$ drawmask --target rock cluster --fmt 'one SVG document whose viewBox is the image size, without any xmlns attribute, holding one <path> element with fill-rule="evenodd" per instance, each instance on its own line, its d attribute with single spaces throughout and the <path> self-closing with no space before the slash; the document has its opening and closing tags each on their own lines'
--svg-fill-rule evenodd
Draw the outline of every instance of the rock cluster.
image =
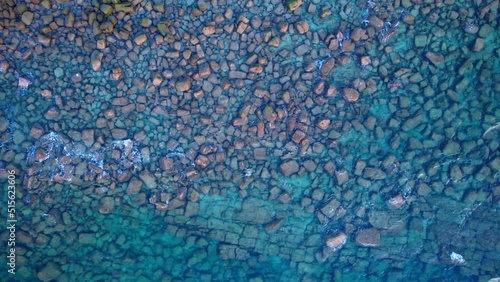
<svg viewBox="0 0 500 282">
<path fill-rule="evenodd" d="M 134 272 L 139 280 L 169 281 L 203 273 L 202 281 L 216 280 L 218 268 L 206 264 L 206 257 L 235 260 L 252 267 L 270 257 L 279 257 L 293 273 L 307 281 L 332 281 L 353 265 L 366 272 L 381 269 L 375 280 L 402 280 L 379 263 L 382 259 L 399 273 L 413 273 L 404 279 L 417 280 L 427 264 L 452 263 L 461 266 L 459 274 L 478 281 L 499 272 L 491 253 L 495 250 L 496 218 L 491 213 L 500 196 L 497 177 L 500 166 L 498 152 L 498 87 L 496 35 L 498 1 L 477 1 L 467 6 L 461 1 L 380 1 L 325 3 L 318 1 L 185 1 L 181 6 L 153 1 L 29 1 L 25 3 L 2 2 L 0 52 L 1 109 L 0 120 L 0 174 L 4 179 L 11 169 L 23 190 L 18 190 L 20 217 L 20 272 L 23 280 L 110 280 L 125 265 L 135 265 L 147 257 L 147 271 Z M 145 250 L 157 250 L 168 235 L 180 238 L 162 253 L 147 252 L 134 259 L 132 248 L 136 239 L 129 232 L 140 237 Z M 324 261 L 335 261 L 340 269 L 334 273 L 317 268 Z M 475 250 L 460 257 L 446 256 L 450 243 L 455 250 Z M 106 229 L 117 216 L 116 230 Z"/>
</svg>

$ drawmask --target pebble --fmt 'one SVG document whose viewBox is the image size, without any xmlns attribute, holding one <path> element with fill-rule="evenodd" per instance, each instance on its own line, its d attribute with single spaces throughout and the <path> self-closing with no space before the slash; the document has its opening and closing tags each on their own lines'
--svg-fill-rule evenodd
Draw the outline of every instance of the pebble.
<svg viewBox="0 0 500 282">
<path fill-rule="evenodd" d="M 29 11 L 25 11 L 22 15 L 22 19 L 21 17 L 23 23 L 29 26 L 32 22 L 34 18 L 34 13 L 33 13 Z"/>
<path fill-rule="evenodd" d="M 443 55 L 434 53 L 429 51 L 429 52 L 426 53 L 426 56 L 431 62 L 433 64 L 437 67 L 439 67 L 443 64 L 445 59 Z"/>
<path fill-rule="evenodd" d="M 423 34 L 418 34 L 420 35 L 416 35 L 414 41 L 416 47 L 425 47 L 427 44 L 427 35 Z"/>
<path fill-rule="evenodd" d="M 353 40 L 355 42 L 359 41 L 366 33 L 366 30 L 362 28 L 355 28 L 352 33 L 350 37 L 352 41 Z"/>
<path fill-rule="evenodd" d="M 350 88 L 344 88 L 343 91 L 343 96 L 347 101 L 351 102 L 355 102 L 359 99 L 359 95 L 360 96 L 358 91 L 354 89 Z"/>
<path fill-rule="evenodd" d="M 178 92 L 184 92 L 190 90 L 191 86 L 191 80 L 189 78 L 185 78 L 176 82 L 175 86 Z"/>
<path fill-rule="evenodd" d="M 405 203 L 405 201 L 402 195 L 396 195 L 388 200 L 387 203 L 390 208 L 396 209 L 400 209 Z"/>
<path fill-rule="evenodd" d="M 147 40 L 147 36 L 145 34 L 141 34 L 137 36 L 136 36 L 134 40 L 135 43 L 139 46 L 143 45 Z"/>
<path fill-rule="evenodd" d="M 266 160 L 267 158 L 267 149 L 265 148 L 258 148 L 254 149 L 254 158 L 257 160 Z"/>
<path fill-rule="evenodd" d="M 335 65 L 335 58 L 331 58 L 327 60 L 326 60 L 321 67 L 320 71 L 323 77 L 329 74 L 334 67 Z"/>
<path fill-rule="evenodd" d="M 103 197 L 99 202 L 99 213 L 104 214 L 109 214 L 113 212 L 114 210 L 115 201 L 114 200 L 112 197 Z"/>
<path fill-rule="evenodd" d="M 157 24 L 157 28 L 161 35 L 166 36 L 168 33 L 169 35 L 168 23 L 166 22 L 160 22 Z"/>
<path fill-rule="evenodd" d="M 61 67 L 57 67 L 54 71 L 54 73 L 57 79 L 58 78 L 59 78 L 64 75 L 64 71 Z"/>
<path fill-rule="evenodd" d="M 309 52 L 310 52 L 311 48 L 308 44 L 302 44 L 300 45 L 294 49 L 295 54 L 298 56 L 302 56 Z"/>
<path fill-rule="evenodd" d="M 304 34 L 309 31 L 309 24 L 305 21 L 300 21 L 296 23 L 295 27 L 298 33 L 300 34 Z"/>
<path fill-rule="evenodd" d="M 113 11 L 113 7 L 107 4 L 104 4 L 100 6 L 100 10 L 105 14 L 103 15 L 109 16 Z"/>
<path fill-rule="evenodd" d="M 374 15 L 373 15 L 369 17 L 369 24 L 375 28 L 383 28 L 384 26 L 384 22 L 378 17 Z"/>
<path fill-rule="evenodd" d="M 111 132 L 113 138 L 115 139 L 122 140 L 127 138 L 128 134 L 127 130 L 124 129 L 114 128 Z"/>
<path fill-rule="evenodd" d="M 482 38 L 476 38 L 476 39 L 473 46 L 473 51 L 476 52 L 481 52 L 479 51 L 483 50 L 484 46 L 484 39 Z"/>
<path fill-rule="evenodd" d="M 216 29 L 215 26 L 207 26 L 202 29 L 202 32 L 205 36 L 209 36 L 215 33 Z"/>
<path fill-rule="evenodd" d="M 268 42 L 268 46 L 278 48 L 281 42 L 281 41 L 279 37 L 275 37 L 273 38 Z"/>
<path fill-rule="evenodd" d="M 127 188 L 127 194 L 132 195 L 138 194 L 140 192 L 143 182 L 139 179 L 136 177 L 132 177 L 132 178 L 129 182 Z"/>
<path fill-rule="evenodd" d="M 289 11 L 293 11 L 299 8 L 303 3 L 303 1 L 301 0 L 287 0 L 287 7 Z"/>
<path fill-rule="evenodd" d="M 337 250 L 341 248 L 347 241 L 347 236 L 345 233 L 341 232 L 335 235 L 328 236 L 326 240 L 326 245 L 330 248 L 334 250 Z"/>
<path fill-rule="evenodd" d="M 283 217 L 282 219 L 276 219 L 268 223 L 264 226 L 265 230 L 268 234 L 271 234 L 276 232 L 283 226 L 286 221 Z"/>
<path fill-rule="evenodd" d="M 323 130 L 326 130 L 329 126 L 331 122 L 330 119 L 321 119 L 321 120 L 317 122 L 317 127 Z"/>
<path fill-rule="evenodd" d="M 376 180 L 381 180 L 386 178 L 387 177 L 386 173 L 381 170 L 381 169 L 370 167 L 366 167 L 363 172 L 363 176 L 369 179 Z"/>
<path fill-rule="evenodd" d="M 61 276 L 63 272 L 62 271 L 59 265 L 54 262 L 49 262 L 42 268 L 37 272 L 37 276 L 40 280 L 45 282 L 57 280 L 57 278 Z"/>
<path fill-rule="evenodd" d="M 155 189 L 157 186 L 156 180 L 154 175 L 150 172 L 146 170 L 143 170 L 139 175 L 140 178 L 146 186 L 150 189 Z"/>
<path fill-rule="evenodd" d="M 280 166 L 281 170 L 285 177 L 287 177 L 298 172 L 299 170 L 299 164 L 294 160 L 290 160 L 292 161 L 283 162 Z"/>
<path fill-rule="evenodd" d="M 174 161 L 171 159 L 166 157 L 162 157 L 161 159 L 160 157 L 160 168 L 164 171 L 169 171 L 173 169 L 174 165 Z"/>
<path fill-rule="evenodd" d="M 335 171 L 335 175 L 337 180 L 338 185 L 340 186 L 347 182 L 349 180 L 349 176 L 346 170 L 337 170 L 339 171 Z"/>
<path fill-rule="evenodd" d="M 103 53 L 100 52 L 96 50 L 92 52 L 91 57 L 91 65 L 93 70 L 96 71 L 100 70 L 101 66 L 101 61 L 103 57 Z"/>
<path fill-rule="evenodd" d="M 362 246 L 367 247 L 376 247 L 380 246 L 380 233 L 377 229 L 373 228 L 369 228 L 371 229 L 365 229 L 357 232 L 355 241 Z"/>
</svg>

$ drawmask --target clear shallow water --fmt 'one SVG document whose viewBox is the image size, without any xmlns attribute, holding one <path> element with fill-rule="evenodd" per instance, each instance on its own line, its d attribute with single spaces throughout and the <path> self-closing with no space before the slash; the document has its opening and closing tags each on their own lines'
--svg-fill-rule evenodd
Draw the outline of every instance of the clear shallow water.
<svg viewBox="0 0 500 282">
<path fill-rule="evenodd" d="M 118 12 L 117 6 L 105 17 L 106 9 L 79 2 L 56 3 L 49 9 L 29 4 L 35 19 L 24 29 L 19 25 L 26 7 L 2 2 L 3 9 L 21 17 L 3 14 L 1 61 L 9 64 L 0 75 L 1 85 L 2 177 L 7 178 L 8 170 L 15 169 L 17 225 L 16 234 L 16 275 L 5 276 L 10 280 L 107 281 L 450 281 L 485 281 L 498 276 L 498 210 L 500 158 L 498 154 L 498 104 L 499 70 L 496 8 L 484 3 L 421 4 L 392 10 L 391 5 L 360 3 L 362 9 L 353 8 L 355 4 L 304 3 L 299 11 L 291 12 L 277 2 L 245 7 L 240 3 L 177 5 L 168 2 L 163 6 L 134 5 L 134 12 Z M 329 47 L 331 38 L 347 40 L 336 32 L 353 35 L 356 27 L 368 31 L 346 51 Z M 326 247 L 329 237 L 346 233 L 346 243 L 337 249 Z M 89 23 L 95 20 L 102 31 L 110 21 L 116 32 L 98 34 Z M 344 91 L 347 87 L 361 93 L 358 101 L 350 102 Z M 333 58 L 337 61 L 332 70 L 323 74 L 319 68 Z M 308 21 L 310 31 L 299 34 L 298 21 Z M 168 32 L 159 31 L 166 20 L 173 20 Z M 466 262 L 451 261 L 451 253 L 460 254 Z M 477 39 L 484 38 L 484 48 L 474 51 Z M 429 59 L 428 52 L 443 56 L 443 61 Z M 96 49 L 98 39 L 106 39 L 106 48 Z M 361 57 L 369 56 L 372 62 L 362 67 Z M 324 129 L 317 125 L 322 119 L 331 121 Z M 371 16 L 384 17 L 383 28 Z M 202 28 L 216 24 L 214 34 Z M 55 40 L 48 45 L 40 32 Z M 327 89 L 334 86 L 337 94 L 329 95 Z M 9 233 L 4 231 L 1 242 L 7 242 Z M 323 11 L 332 11 L 332 15 L 322 19 Z M 269 42 L 279 37 L 277 48 Z M 416 18 L 414 24 L 406 17 L 410 14 Z M 317 90 L 323 80 L 325 90 Z M 400 205 L 389 204 L 399 198 Z"/>
</svg>

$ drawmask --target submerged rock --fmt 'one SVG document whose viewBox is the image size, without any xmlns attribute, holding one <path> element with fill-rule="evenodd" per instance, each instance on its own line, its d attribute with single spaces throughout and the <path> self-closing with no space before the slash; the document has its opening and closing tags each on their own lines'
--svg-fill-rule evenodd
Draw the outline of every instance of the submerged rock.
<svg viewBox="0 0 500 282">
<path fill-rule="evenodd" d="M 369 228 L 371 229 L 366 229 L 359 231 L 356 235 L 356 242 L 361 245 L 367 247 L 375 247 L 380 246 L 380 233 L 377 229 L 373 228 Z"/>
<path fill-rule="evenodd" d="M 330 236 L 326 239 L 326 245 L 330 248 L 334 250 L 339 250 L 347 241 L 347 235 L 344 233 L 341 232 L 337 234 Z"/>
</svg>

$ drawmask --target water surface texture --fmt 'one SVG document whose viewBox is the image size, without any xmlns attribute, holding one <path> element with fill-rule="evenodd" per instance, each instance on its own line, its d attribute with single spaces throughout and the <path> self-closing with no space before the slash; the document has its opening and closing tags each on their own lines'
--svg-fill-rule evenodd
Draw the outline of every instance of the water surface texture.
<svg viewBox="0 0 500 282">
<path fill-rule="evenodd" d="M 1 232 L 1 281 L 439 281 L 500 281 L 500 153 L 500 48 L 497 0 L 397 0 L 391 1 L 247 0 L 176 1 L 105 0 L 0 0 L 0 175 L 2 186 L 2 223 L 15 218 L 15 230 L 4 228 Z M 10 186 L 15 186 L 15 211 L 8 210 L 9 193 Z M 15 242 L 15 275 L 9 257 L 13 235 Z"/>
</svg>

